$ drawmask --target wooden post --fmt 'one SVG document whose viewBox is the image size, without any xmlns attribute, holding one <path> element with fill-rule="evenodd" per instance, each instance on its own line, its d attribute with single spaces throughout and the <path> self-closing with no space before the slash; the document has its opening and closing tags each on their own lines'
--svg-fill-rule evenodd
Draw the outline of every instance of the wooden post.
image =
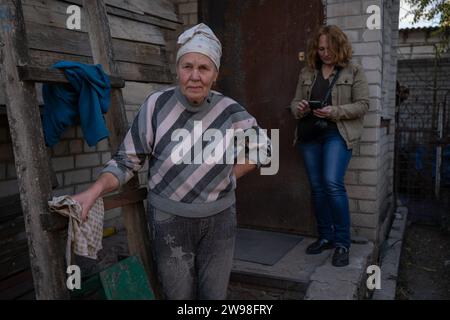
<svg viewBox="0 0 450 320">
<path fill-rule="evenodd" d="M 41 215 L 49 214 L 47 202 L 50 198 L 52 192 L 47 152 L 44 141 L 40 116 L 34 83 L 20 81 L 17 66 L 23 66 L 29 63 L 28 49 L 22 8 L 20 0 L 0 0 L 0 40 L 1 79 L 5 84 L 7 113 L 15 159 L 15 163 L 26 230 L 35 291 L 37 299 L 65 299 L 69 297 L 65 282 L 64 261 L 64 254 L 61 250 L 62 233 L 54 232 L 44 232 L 41 226 Z"/>
<path fill-rule="evenodd" d="M 156 298 L 161 298 L 161 291 L 154 270 L 154 265 L 151 253 L 151 245 L 144 206 L 142 201 L 137 203 L 124 206 L 122 209 L 129 247 L 130 253 L 139 255 L 143 263 L 149 277 Z M 87 16 L 90 43 L 93 56 L 94 63 L 101 64 L 106 72 L 112 75 L 118 75 L 118 70 L 115 63 L 109 25 L 104 1 L 83 0 L 83 6 L 88 17 Z M 108 127 L 111 133 L 110 138 L 110 143 L 113 151 L 116 151 L 126 134 L 128 127 L 123 99 L 121 90 L 116 89 L 112 89 L 110 107 L 106 117 Z M 123 187 L 123 191 L 136 190 L 139 186 L 139 181 L 137 175 Z"/>
</svg>

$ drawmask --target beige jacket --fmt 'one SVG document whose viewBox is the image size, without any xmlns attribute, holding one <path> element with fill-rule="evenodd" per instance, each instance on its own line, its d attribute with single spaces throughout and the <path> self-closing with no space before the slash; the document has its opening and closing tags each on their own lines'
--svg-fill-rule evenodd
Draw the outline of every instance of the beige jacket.
<svg viewBox="0 0 450 320">
<path fill-rule="evenodd" d="M 353 148 L 360 138 L 362 134 L 364 116 L 369 108 L 369 91 L 367 81 L 363 70 L 361 66 L 349 63 L 346 67 L 342 69 L 336 82 L 332 90 L 332 111 L 329 119 L 336 122 L 339 132 L 346 142 L 348 149 Z M 295 97 L 290 106 L 292 113 L 296 119 L 300 119 L 301 115 L 297 111 L 298 103 L 302 100 L 310 100 L 311 91 L 319 70 L 311 70 L 308 66 L 301 70 L 297 86 Z M 297 141 L 297 128 L 295 134 L 294 145 Z M 330 75 L 334 77 L 336 70 Z"/>
</svg>

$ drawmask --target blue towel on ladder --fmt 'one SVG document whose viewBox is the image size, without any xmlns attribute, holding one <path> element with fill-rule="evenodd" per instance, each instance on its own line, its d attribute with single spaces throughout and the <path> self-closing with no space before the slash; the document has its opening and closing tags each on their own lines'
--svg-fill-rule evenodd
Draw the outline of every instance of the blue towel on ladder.
<svg viewBox="0 0 450 320">
<path fill-rule="evenodd" d="M 54 68 L 62 69 L 71 85 L 60 84 L 56 85 L 46 84 L 43 85 L 44 112 L 43 113 L 43 128 L 46 144 L 51 147 L 57 143 L 67 127 L 75 125 L 79 118 L 84 137 L 89 146 L 94 146 L 99 141 L 109 136 L 109 133 L 102 115 L 108 111 L 110 100 L 110 81 L 108 76 L 104 72 L 101 65 L 90 65 L 68 61 L 61 61 L 53 65 Z"/>
</svg>

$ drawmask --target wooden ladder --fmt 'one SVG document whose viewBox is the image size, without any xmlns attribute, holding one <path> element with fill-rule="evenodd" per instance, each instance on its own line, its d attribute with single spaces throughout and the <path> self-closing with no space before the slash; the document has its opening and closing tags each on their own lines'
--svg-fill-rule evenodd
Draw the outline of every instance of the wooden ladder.
<svg viewBox="0 0 450 320">
<path fill-rule="evenodd" d="M 35 82 L 58 83 L 68 83 L 62 71 L 31 66 L 22 7 L 20 0 L 0 0 L 0 8 L 3 14 L 0 20 L 0 50 L 1 76 L 5 86 L 7 115 L 13 148 L 21 201 L 27 234 L 31 268 L 34 282 L 36 299 L 69 299 L 69 293 L 66 286 L 66 275 L 64 267 L 64 256 L 62 240 L 62 230 L 67 227 L 67 219 L 49 212 L 47 202 L 52 196 L 52 187 L 48 155 L 44 140 L 39 108 L 36 96 Z M 94 64 L 101 64 L 106 73 L 110 75 L 111 85 L 111 103 L 106 118 L 107 125 L 111 133 L 109 139 L 113 151 L 117 150 L 128 128 L 121 88 L 124 87 L 124 82 L 119 76 L 114 57 L 110 32 L 104 1 L 82 0 L 89 24 L 88 32 Z M 122 207 L 130 254 L 139 256 L 146 270 L 156 298 L 161 298 L 161 292 L 155 276 L 150 250 L 151 246 L 143 202 L 146 198 L 147 192 L 146 188 L 140 188 L 137 175 L 122 188 L 121 194 L 104 197 L 105 210 Z"/>
</svg>

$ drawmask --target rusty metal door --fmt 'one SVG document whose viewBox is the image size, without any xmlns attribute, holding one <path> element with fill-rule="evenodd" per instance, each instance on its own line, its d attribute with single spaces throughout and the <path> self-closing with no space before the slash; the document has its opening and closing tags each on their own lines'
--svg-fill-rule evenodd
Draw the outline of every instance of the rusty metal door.
<svg viewBox="0 0 450 320">
<path fill-rule="evenodd" d="M 299 52 L 305 51 L 308 38 L 313 31 L 323 20 L 323 7 L 321 1 L 315 0 L 300 1 L 296 0 L 201 0 L 199 3 L 200 19 L 211 27 L 222 42 L 223 48 L 222 64 L 216 89 L 238 101 L 255 117 L 262 128 L 280 130 L 280 167 L 277 175 L 263 177 L 259 172 L 253 172 L 239 181 L 237 191 L 237 208 L 239 225 L 264 229 L 305 234 L 315 234 L 315 227 L 311 204 L 309 186 L 301 158 L 292 144 L 295 122 L 287 108 L 294 96 L 299 72 L 304 63 L 299 61 Z"/>
</svg>

